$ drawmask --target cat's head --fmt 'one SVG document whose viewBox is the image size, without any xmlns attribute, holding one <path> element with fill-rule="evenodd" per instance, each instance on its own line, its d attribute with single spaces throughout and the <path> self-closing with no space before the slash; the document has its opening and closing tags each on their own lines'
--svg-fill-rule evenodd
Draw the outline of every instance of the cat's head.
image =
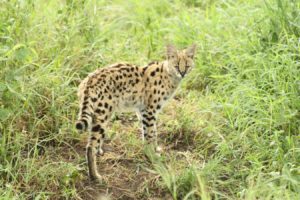
<svg viewBox="0 0 300 200">
<path fill-rule="evenodd" d="M 196 46 L 194 43 L 193 45 L 183 50 L 177 50 L 175 46 L 171 45 L 168 45 L 167 48 L 167 57 L 169 69 L 176 74 L 177 77 L 181 78 L 185 77 L 185 75 L 189 73 L 194 66 L 194 58 L 196 50 Z"/>
</svg>

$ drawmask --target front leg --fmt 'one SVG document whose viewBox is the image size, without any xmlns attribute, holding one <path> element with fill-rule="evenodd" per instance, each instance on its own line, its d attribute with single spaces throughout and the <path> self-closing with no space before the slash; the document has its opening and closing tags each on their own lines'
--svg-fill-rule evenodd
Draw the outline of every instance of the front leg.
<svg viewBox="0 0 300 200">
<path fill-rule="evenodd" d="M 153 144 L 156 149 L 158 148 L 157 136 L 156 121 L 156 113 L 149 109 L 145 109 L 140 112 L 140 114 L 142 125 L 142 140 L 149 144 Z"/>
</svg>

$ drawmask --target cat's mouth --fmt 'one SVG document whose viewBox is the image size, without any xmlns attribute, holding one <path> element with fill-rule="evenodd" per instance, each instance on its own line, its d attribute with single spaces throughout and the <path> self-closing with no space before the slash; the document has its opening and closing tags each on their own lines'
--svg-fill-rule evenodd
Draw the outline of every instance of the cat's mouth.
<svg viewBox="0 0 300 200">
<path fill-rule="evenodd" d="M 177 66 L 175 67 L 177 71 L 181 76 L 183 79 L 184 77 L 185 76 L 187 71 L 186 70 L 182 72 L 181 70 L 180 72 L 179 66 Z"/>
</svg>

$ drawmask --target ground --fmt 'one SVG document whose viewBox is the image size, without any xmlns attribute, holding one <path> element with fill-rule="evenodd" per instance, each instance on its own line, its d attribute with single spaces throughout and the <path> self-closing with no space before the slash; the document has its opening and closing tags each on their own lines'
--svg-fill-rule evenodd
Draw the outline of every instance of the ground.
<svg viewBox="0 0 300 200">
<path fill-rule="evenodd" d="M 101 183 L 89 180 L 86 171 L 84 171 L 84 178 L 76 186 L 77 191 L 82 191 L 78 198 L 87 199 L 141 199 L 164 200 L 173 199 L 166 189 L 162 189 L 158 183 L 161 179 L 159 174 L 152 169 L 152 164 L 151 160 L 144 151 L 143 145 L 141 141 L 134 141 L 138 143 L 128 148 L 127 141 L 128 137 L 132 137 L 136 140 L 139 140 L 140 132 L 139 122 L 134 113 L 128 113 L 124 114 L 118 114 L 117 119 L 114 120 L 113 125 L 111 123 L 108 128 L 109 130 L 113 126 L 117 127 L 118 132 L 112 140 L 108 138 L 104 146 L 105 154 L 98 157 L 98 169 L 103 179 Z M 174 139 L 171 143 L 165 140 L 169 137 L 162 133 L 158 135 L 164 150 L 161 156 L 166 158 L 172 155 L 176 157 L 179 160 L 186 160 L 186 154 L 191 154 L 191 150 L 193 149 L 193 145 L 189 145 L 181 144 L 183 137 L 182 135 Z M 81 160 L 84 157 L 87 138 L 87 133 L 74 144 L 74 148 L 79 155 Z M 172 108 L 178 104 L 178 100 L 171 100 L 171 103 L 164 109 L 170 112 L 161 114 L 163 118 L 172 115 Z M 67 146 L 67 152 L 65 160 L 70 161 L 70 156 L 73 153 L 69 151 Z M 159 123 L 158 129 L 162 128 L 163 124 Z M 162 158 L 156 157 L 158 160 Z"/>
</svg>

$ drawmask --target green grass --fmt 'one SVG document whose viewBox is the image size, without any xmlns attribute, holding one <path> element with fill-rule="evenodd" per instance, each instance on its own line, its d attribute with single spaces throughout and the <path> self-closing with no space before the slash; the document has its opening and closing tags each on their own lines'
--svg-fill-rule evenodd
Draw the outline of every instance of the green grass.
<svg viewBox="0 0 300 200">
<path fill-rule="evenodd" d="M 170 42 L 182 48 L 195 42 L 198 46 L 195 69 L 183 83 L 177 94 L 177 101 L 166 108 L 160 117 L 159 133 L 165 145 L 175 145 L 160 158 L 154 156 L 152 151 L 142 152 L 136 135 L 138 123 L 132 123 L 133 130 L 118 136 L 123 126 L 114 124 L 110 134 L 116 140 L 121 140 L 123 149 L 136 165 L 141 166 L 159 178 L 144 182 L 138 198 L 148 199 L 154 195 L 152 189 L 176 199 L 300 199 L 300 39 L 300 2 L 295 0 L 251 0 L 247 1 L 223 0 L 153 0 L 140 1 L 136 0 L 86 1 L 81 0 L 51 1 L 5 1 L 0 2 L 0 199 L 80 199 L 83 190 L 88 186 L 84 151 L 79 152 L 76 146 L 82 139 L 74 128 L 78 108 L 76 90 L 79 83 L 87 74 L 97 68 L 113 62 L 126 61 L 141 64 L 164 58 L 164 46 Z M 141 154 L 149 155 L 150 160 L 146 159 Z"/>
</svg>

